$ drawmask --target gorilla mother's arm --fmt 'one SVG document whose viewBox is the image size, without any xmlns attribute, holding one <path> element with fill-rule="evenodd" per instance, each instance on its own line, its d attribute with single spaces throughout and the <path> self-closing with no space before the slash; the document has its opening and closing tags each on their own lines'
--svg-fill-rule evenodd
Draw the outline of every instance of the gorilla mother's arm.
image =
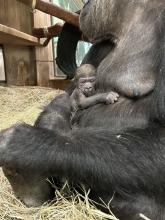
<svg viewBox="0 0 165 220">
<path fill-rule="evenodd" d="M 164 149 L 164 141 L 157 143 L 158 138 L 161 139 L 161 135 L 159 129 L 141 129 L 123 134 L 119 136 L 116 134 L 112 134 L 108 131 L 100 129 L 76 129 L 62 136 L 61 132 L 52 132 L 45 129 L 37 128 L 24 124 L 16 125 L 5 131 L 0 133 L 0 166 L 11 167 L 23 172 L 37 174 L 46 177 L 55 175 L 61 177 L 65 177 L 69 180 L 85 184 L 87 186 L 97 189 L 111 191 L 119 191 L 119 189 L 130 191 L 139 188 L 147 188 L 151 185 L 145 185 L 145 179 L 148 178 L 153 182 L 152 187 L 157 187 L 156 178 L 160 181 L 164 181 L 159 174 L 160 170 L 163 166 L 157 166 L 157 160 L 154 155 L 159 150 L 161 156 L 163 161 Z M 129 185 L 125 184 L 126 182 L 131 183 L 131 190 Z M 145 170 L 149 171 L 146 178 Z M 153 134 L 151 143 L 151 133 Z M 152 151 L 150 150 L 152 146 Z"/>
<path fill-rule="evenodd" d="M 104 177 L 108 175 L 109 169 L 105 161 L 111 159 L 106 157 L 107 151 L 105 146 L 109 143 L 104 136 L 100 131 L 94 133 L 92 130 L 84 131 L 80 130 L 73 131 L 65 135 L 60 132 L 53 132 L 49 130 L 30 126 L 31 125 L 21 124 L 20 125 L 16 125 L 5 131 L 0 133 L 0 165 L 6 167 L 11 167 L 21 172 L 31 173 L 40 175 L 45 178 L 53 176 L 65 177 L 73 181 L 80 182 L 88 185 L 88 181 L 92 184 L 100 178 L 100 183 L 105 182 L 107 186 L 107 178 Z M 88 148 L 83 146 L 88 144 Z"/>
</svg>

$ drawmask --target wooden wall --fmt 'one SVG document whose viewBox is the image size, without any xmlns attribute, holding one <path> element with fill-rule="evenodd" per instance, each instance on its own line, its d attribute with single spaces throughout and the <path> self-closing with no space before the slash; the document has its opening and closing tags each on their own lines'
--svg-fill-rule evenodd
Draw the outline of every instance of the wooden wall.
<svg viewBox="0 0 165 220">
<path fill-rule="evenodd" d="M 5 66 L 7 81 L 8 84 L 13 85 L 36 85 L 36 78 L 35 55 L 35 51 L 34 47 L 21 46 L 17 45 L 12 45 L 12 42 L 9 41 L 8 43 L 3 45 L 5 62 Z M 33 14 L 31 13 L 31 9 L 22 3 L 17 1 L 18 0 L 0 0 L 0 23 L 9 27 L 16 28 L 16 29 L 29 34 L 32 34 L 33 20 Z"/>
<path fill-rule="evenodd" d="M 36 60 L 37 78 L 37 84 L 40 86 L 46 86 L 46 87 L 50 86 L 50 76 L 54 76 L 54 59 L 53 55 L 52 40 L 48 45 L 47 47 L 36 47 Z M 50 16 L 40 11 L 36 10 L 36 12 L 34 15 L 34 27 L 40 28 L 38 27 L 44 27 L 51 26 L 51 20 Z M 45 0 L 48 1 L 49 3 L 49 0 Z"/>
<path fill-rule="evenodd" d="M 54 65 L 56 64 L 54 62 L 53 45 L 51 40 L 47 47 L 36 47 L 36 59 L 37 79 L 37 85 L 41 86 L 52 87 L 58 89 L 65 89 L 70 83 L 70 81 L 68 80 L 64 80 L 61 78 L 60 80 L 60 77 L 56 77 L 55 74 L 56 69 Z M 40 11 L 36 10 L 36 12 L 34 15 L 34 27 L 45 27 L 50 26 L 52 25 L 50 16 Z M 49 0 L 44 0 L 47 1 L 49 2 Z"/>
<path fill-rule="evenodd" d="M 22 46 L 18 44 L 14 44 L 9 40 L 2 45 L 4 51 L 5 67 L 6 72 L 7 84 L 12 85 L 37 85 L 47 87 L 52 87 L 56 88 L 63 89 L 68 85 L 69 81 L 56 79 L 55 75 L 54 60 L 53 53 L 52 42 L 49 43 L 47 47 L 37 46 L 38 47 L 30 46 Z M 38 10 L 33 14 L 30 8 L 24 4 L 16 0 L 0 0 L 0 24 L 5 25 L 9 27 L 14 28 L 22 32 L 32 35 L 32 31 L 33 27 L 43 27 L 51 25 L 51 20 L 50 16 L 43 13 Z"/>
<path fill-rule="evenodd" d="M 12 27 L 24 32 L 27 33 L 31 34 L 32 33 L 33 21 L 33 17 L 31 11 L 30 13 L 30 8 L 21 3 L 16 0 L 0 0 L 0 23 L 10 27 Z"/>
</svg>

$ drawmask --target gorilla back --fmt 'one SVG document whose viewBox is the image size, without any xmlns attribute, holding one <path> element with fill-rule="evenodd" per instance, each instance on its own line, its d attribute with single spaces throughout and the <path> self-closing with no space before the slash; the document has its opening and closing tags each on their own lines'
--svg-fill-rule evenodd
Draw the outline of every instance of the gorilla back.
<svg viewBox="0 0 165 220">
<path fill-rule="evenodd" d="M 91 197 L 97 201 L 102 198 L 107 204 L 114 194 L 114 198 L 110 205 L 116 216 L 122 220 L 139 220 L 148 218 L 154 220 L 165 220 L 165 140 L 165 128 L 160 124 L 164 123 L 165 107 L 165 88 L 164 56 L 165 44 L 164 40 L 165 32 L 165 7 L 164 0 L 121 0 L 90 0 L 83 8 L 80 18 L 80 25 L 84 35 L 96 43 L 109 38 L 114 42 L 115 46 L 100 63 L 97 70 L 98 78 L 98 91 L 107 92 L 114 88 L 122 97 L 118 103 L 108 106 L 99 104 L 86 110 L 80 111 L 74 119 L 79 128 L 70 127 L 70 117 L 68 112 L 70 108 L 70 102 L 66 94 L 54 100 L 51 110 L 58 111 L 58 120 L 43 113 L 37 121 L 38 127 L 23 125 L 14 126 L 0 134 L 0 165 L 7 167 L 12 167 L 23 172 L 32 172 L 43 177 L 57 176 L 66 178 L 75 183 L 83 183 L 87 188 L 91 188 Z M 61 134 L 61 121 L 68 126 Z M 90 63 L 90 54 L 85 62 Z M 41 122 L 44 115 L 44 123 Z"/>
</svg>

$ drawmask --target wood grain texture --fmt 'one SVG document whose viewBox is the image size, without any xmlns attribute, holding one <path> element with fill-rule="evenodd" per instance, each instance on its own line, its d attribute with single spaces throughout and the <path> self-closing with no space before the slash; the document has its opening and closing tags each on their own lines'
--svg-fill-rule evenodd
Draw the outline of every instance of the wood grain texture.
<svg viewBox="0 0 165 220">
<path fill-rule="evenodd" d="M 34 47 L 30 47 L 26 45 L 31 45 L 38 44 L 37 39 L 32 37 L 32 33 L 33 25 L 33 15 L 30 8 L 24 4 L 15 0 L 0 0 L 0 42 L 2 45 L 3 43 L 6 74 L 7 82 L 10 85 L 36 85 L 36 75 L 35 54 Z"/>
<path fill-rule="evenodd" d="M 0 24 L 0 44 L 15 44 L 19 45 L 34 46 L 41 45 L 39 39 L 33 36 L 17 30 L 13 28 L 5 26 L 5 25 Z"/>
<path fill-rule="evenodd" d="M 36 47 L 35 54 L 36 52 L 36 61 L 37 79 L 37 85 L 46 87 L 50 86 L 50 80 L 54 75 L 54 59 L 53 52 L 52 41 L 45 47 Z M 34 27 L 38 28 L 43 27 L 47 27 L 51 25 L 51 16 L 44 13 L 38 10 L 37 9 L 35 14 L 34 12 Z"/>
</svg>

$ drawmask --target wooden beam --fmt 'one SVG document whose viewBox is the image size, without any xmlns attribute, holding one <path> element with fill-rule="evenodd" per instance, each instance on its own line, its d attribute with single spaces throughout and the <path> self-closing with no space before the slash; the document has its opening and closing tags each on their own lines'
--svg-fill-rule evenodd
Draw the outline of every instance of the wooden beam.
<svg viewBox="0 0 165 220">
<path fill-rule="evenodd" d="M 59 23 L 56 24 L 45 28 L 34 28 L 33 31 L 33 35 L 39 38 L 47 38 L 58 37 L 60 34 L 63 27 L 63 24 Z"/>
<path fill-rule="evenodd" d="M 24 3 L 32 7 L 33 7 L 33 3 L 36 2 L 35 7 L 35 9 L 37 9 L 43 12 L 56 17 L 65 21 L 75 26 L 79 27 L 79 15 L 73 12 L 71 12 L 60 7 L 55 4 L 48 2 L 44 0 L 34 0 L 36 1 L 30 0 L 17 0 Z"/>
<path fill-rule="evenodd" d="M 33 36 L 17 30 L 13 28 L 8 27 L 4 25 L 0 24 L 0 44 L 10 44 L 32 46 L 37 46 L 41 45 L 39 40 L 38 38 Z"/>
</svg>

